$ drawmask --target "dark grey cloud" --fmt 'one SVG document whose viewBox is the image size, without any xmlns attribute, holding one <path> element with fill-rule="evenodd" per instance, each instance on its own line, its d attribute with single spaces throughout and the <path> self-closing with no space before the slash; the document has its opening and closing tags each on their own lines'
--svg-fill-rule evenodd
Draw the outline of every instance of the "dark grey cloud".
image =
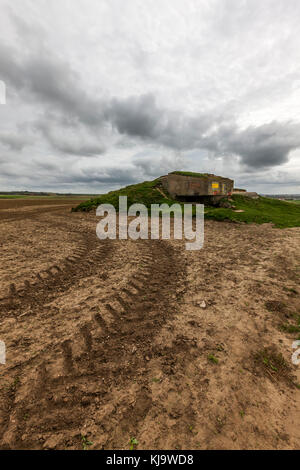
<svg viewBox="0 0 300 470">
<path fill-rule="evenodd" d="M 113 98 L 107 107 L 106 117 L 117 129 L 119 133 L 146 139 L 154 140 L 160 137 L 164 123 L 164 114 L 158 107 L 156 103 L 155 98 L 152 94 L 145 94 L 147 95 L 136 96 L 132 96 L 124 100 L 117 99 Z"/>
<path fill-rule="evenodd" d="M 218 131 L 205 140 L 204 146 L 216 152 L 227 154 L 231 154 L 239 156 L 242 163 L 249 167 L 256 168 L 260 168 L 273 167 L 287 162 L 289 157 L 290 152 L 300 147 L 300 124 L 289 122 L 279 122 L 273 121 L 273 122 L 260 126 L 255 127 L 251 126 L 243 130 L 239 130 L 236 126 L 221 126 Z"/>
<path fill-rule="evenodd" d="M 227 146 L 231 151 L 241 156 L 242 162 L 251 167 L 257 168 L 266 167 L 271 167 L 279 165 L 288 161 L 289 153 L 294 150 L 300 147 L 300 125 L 284 123 L 273 122 L 256 128 L 250 127 L 243 132 L 237 133 L 234 137 L 230 136 Z"/>
<path fill-rule="evenodd" d="M 136 182 L 140 182 L 137 176 L 134 171 L 134 168 L 128 169 L 119 169 L 114 167 L 108 168 L 105 167 L 100 170 L 93 168 L 89 169 L 85 169 L 79 174 L 75 174 L 67 177 L 66 181 L 74 182 L 87 183 L 97 183 L 114 184 L 127 185 L 132 184 Z"/>
</svg>

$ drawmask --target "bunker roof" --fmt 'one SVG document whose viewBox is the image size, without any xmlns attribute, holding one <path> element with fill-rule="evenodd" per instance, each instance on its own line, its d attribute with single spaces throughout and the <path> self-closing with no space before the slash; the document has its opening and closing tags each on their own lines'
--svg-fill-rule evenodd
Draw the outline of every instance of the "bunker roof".
<svg viewBox="0 0 300 470">
<path fill-rule="evenodd" d="M 211 179 L 211 178 L 219 180 L 222 179 L 230 179 L 225 177 L 215 175 L 213 174 L 205 173 L 201 173 L 185 171 L 174 171 L 170 173 L 166 176 L 173 175 L 177 175 L 191 177 L 200 178 L 204 178 Z"/>
</svg>

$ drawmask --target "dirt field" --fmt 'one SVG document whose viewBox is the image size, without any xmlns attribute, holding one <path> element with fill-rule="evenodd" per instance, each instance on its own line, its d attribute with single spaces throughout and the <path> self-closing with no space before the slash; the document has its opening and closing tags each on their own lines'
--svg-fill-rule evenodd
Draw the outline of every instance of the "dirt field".
<svg viewBox="0 0 300 470">
<path fill-rule="evenodd" d="M 79 201 L 45 200 L 40 201 L 0 200 L 0 339 L 6 343 L 7 355 L 6 365 L 0 365 L 0 449 L 128 449 L 132 438 L 138 440 L 137 449 L 300 449 L 300 391 L 295 384 L 300 382 L 300 368 L 291 363 L 293 334 L 282 331 L 281 325 L 300 312 L 300 229 L 274 229 L 269 225 L 251 226 L 210 221 L 206 223 L 204 250 L 187 252 L 182 241 L 99 241 L 95 233 L 97 220 L 94 214 L 71 213 L 69 209 Z"/>
</svg>

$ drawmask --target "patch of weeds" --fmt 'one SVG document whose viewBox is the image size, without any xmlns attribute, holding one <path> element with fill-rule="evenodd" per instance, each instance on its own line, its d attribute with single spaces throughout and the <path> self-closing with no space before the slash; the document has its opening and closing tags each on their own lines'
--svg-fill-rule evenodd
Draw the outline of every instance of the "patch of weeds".
<svg viewBox="0 0 300 470">
<path fill-rule="evenodd" d="M 25 413 L 23 417 L 23 418 L 25 421 L 29 418 L 29 414 L 27 413 Z"/>
<path fill-rule="evenodd" d="M 275 347 L 265 348 L 256 353 L 254 357 L 256 367 L 260 369 L 261 371 L 272 379 L 276 381 L 280 379 L 287 381 L 290 385 L 292 382 L 291 367 L 285 360 L 281 353 L 277 351 Z"/>
<path fill-rule="evenodd" d="M 18 377 L 16 377 L 13 382 L 9 385 L 8 390 L 11 391 L 15 391 L 17 387 L 20 382 L 20 378 Z"/>
<path fill-rule="evenodd" d="M 208 360 L 213 363 L 216 364 L 220 363 L 219 362 L 219 359 L 212 354 L 209 354 L 208 356 Z"/>
<path fill-rule="evenodd" d="M 296 388 L 300 389 L 300 383 L 297 383 L 295 384 Z"/>
<path fill-rule="evenodd" d="M 292 334 L 295 333 L 299 333 L 300 331 L 300 327 L 296 325 L 290 324 L 281 324 L 280 327 L 281 330 L 288 333 Z"/>
<path fill-rule="evenodd" d="M 153 379 L 152 377 L 152 382 L 155 383 L 160 383 L 161 381 L 161 379 L 159 378 L 154 377 Z"/>
<path fill-rule="evenodd" d="M 273 371 L 277 372 L 278 370 L 278 368 L 274 366 L 270 360 L 268 358 L 264 357 L 263 359 L 263 363 L 268 367 L 270 367 Z"/>
<path fill-rule="evenodd" d="M 241 417 L 243 418 L 245 415 L 245 411 L 242 410 L 239 412 Z"/>
<path fill-rule="evenodd" d="M 138 440 L 136 438 L 132 437 L 132 439 L 131 437 L 129 442 L 130 446 L 130 450 L 134 450 L 138 444 Z"/>
<path fill-rule="evenodd" d="M 294 314 L 293 316 L 297 324 L 296 325 L 291 323 L 282 324 L 279 326 L 280 330 L 291 334 L 296 333 L 300 333 L 300 317 L 298 314 Z"/>
<path fill-rule="evenodd" d="M 86 435 L 82 435 L 81 438 L 82 446 L 83 450 L 88 450 L 89 446 L 93 445 L 93 442 L 89 441 Z"/>
<path fill-rule="evenodd" d="M 298 291 L 294 288 L 286 288 L 287 291 L 293 294 L 298 294 Z"/>
<path fill-rule="evenodd" d="M 272 300 L 270 300 L 265 302 L 265 308 L 269 311 L 273 313 L 282 313 L 286 312 L 286 304 L 280 301 Z"/>
</svg>

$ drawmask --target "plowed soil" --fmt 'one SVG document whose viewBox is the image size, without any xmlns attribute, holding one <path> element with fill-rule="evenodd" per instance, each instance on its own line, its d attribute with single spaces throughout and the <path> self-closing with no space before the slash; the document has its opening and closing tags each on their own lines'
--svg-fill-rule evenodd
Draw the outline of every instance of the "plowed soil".
<svg viewBox="0 0 300 470">
<path fill-rule="evenodd" d="M 205 224 L 205 247 L 199 251 L 186 251 L 184 241 L 150 240 L 139 241 L 99 240 L 95 232 L 97 221 L 95 214 L 71 213 L 70 208 L 77 203 L 69 200 L 43 200 L 28 204 L 18 201 L 0 201 L 0 339 L 6 343 L 6 365 L 0 365 L 0 449 L 128 449 L 132 438 L 137 440 L 136 449 L 300 449 L 300 431 L 299 366 L 291 364 L 292 344 L 298 337 L 283 330 L 281 326 L 300 314 L 300 228 L 280 230 L 267 225 L 243 225 L 210 221 Z"/>
</svg>

